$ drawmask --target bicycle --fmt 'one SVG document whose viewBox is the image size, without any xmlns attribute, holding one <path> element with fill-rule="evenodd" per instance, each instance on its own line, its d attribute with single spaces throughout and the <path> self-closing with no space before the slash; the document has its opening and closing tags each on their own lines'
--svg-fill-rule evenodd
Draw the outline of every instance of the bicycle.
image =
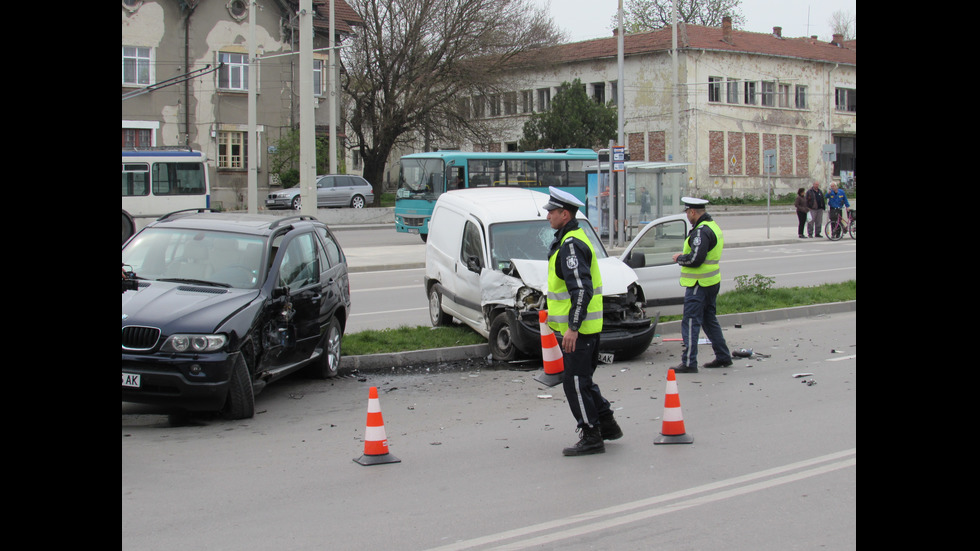
<svg viewBox="0 0 980 551">
<path fill-rule="evenodd" d="M 840 240 L 844 235 L 849 233 L 856 240 L 856 228 L 854 225 L 854 216 L 849 208 L 848 212 L 849 222 L 845 224 L 841 213 L 835 217 L 832 212 L 829 220 L 825 226 L 824 230 L 827 238 L 832 241 Z"/>
<path fill-rule="evenodd" d="M 848 233 L 852 239 L 856 240 L 856 209 L 851 208 L 848 213 L 850 220 L 848 224 Z"/>
</svg>

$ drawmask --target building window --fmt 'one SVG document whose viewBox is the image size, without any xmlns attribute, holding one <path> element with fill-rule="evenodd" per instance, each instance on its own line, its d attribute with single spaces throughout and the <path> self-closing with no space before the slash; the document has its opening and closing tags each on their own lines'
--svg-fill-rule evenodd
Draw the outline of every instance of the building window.
<svg viewBox="0 0 980 551">
<path fill-rule="evenodd" d="M 151 55 L 151 49 L 147 47 L 132 47 L 122 46 L 122 85 L 145 86 L 152 84 L 151 71 L 152 67 L 150 55 Z"/>
<path fill-rule="evenodd" d="M 775 107 L 775 83 L 770 81 L 762 81 L 761 106 Z"/>
<path fill-rule="evenodd" d="M 221 131 L 218 135 L 218 168 L 231 169 L 243 169 L 247 168 L 246 160 L 247 142 L 247 133 L 239 131 Z"/>
<path fill-rule="evenodd" d="M 490 108 L 490 116 L 495 117 L 499 117 L 501 114 L 501 98 L 499 94 L 494 94 L 489 96 Z"/>
<path fill-rule="evenodd" d="M 605 82 L 599 82 L 597 83 L 592 83 L 593 91 L 593 98 L 596 103 L 601 105 L 605 105 Z"/>
<path fill-rule="evenodd" d="M 476 119 L 483 119 L 485 116 L 486 100 L 486 96 L 477 96 L 473 98 L 472 108 L 473 118 Z"/>
<path fill-rule="evenodd" d="M 530 90 L 525 90 L 521 92 L 521 113 L 533 113 L 533 92 Z"/>
<path fill-rule="evenodd" d="M 537 112 L 545 112 L 550 108 L 551 92 L 550 88 L 542 88 L 537 90 Z"/>
<path fill-rule="evenodd" d="M 318 97 L 323 95 L 324 69 L 325 65 L 323 59 L 313 59 L 313 80 L 314 96 Z"/>
<path fill-rule="evenodd" d="M 610 99 L 610 105 L 614 106 L 618 105 L 618 81 L 613 81 L 610 84 L 611 91 L 610 89 L 611 96 Z"/>
<path fill-rule="evenodd" d="M 727 78 L 726 86 L 727 86 L 727 103 L 737 104 L 739 101 L 739 93 L 738 95 L 739 82 L 737 79 Z"/>
<path fill-rule="evenodd" d="M 122 149 L 128 149 L 147 148 L 153 145 L 152 140 L 153 132 L 151 129 L 127 128 L 122 128 Z"/>
<path fill-rule="evenodd" d="M 835 101 L 837 111 L 850 112 L 856 113 L 856 89 L 836 88 Z"/>
<path fill-rule="evenodd" d="M 790 107 L 790 86 L 787 84 L 778 84 L 778 106 L 786 108 Z"/>
<path fill-rule="evenodd" d="M 807 87 L 805 86 L 797 85 L 795 88 L 795 104 L 796 108 L 801 109 L 807 109 Z"/>
<path fill-rule="evenodd" d="M 517 92 L 508 92 L 503 95 L 504 113 L 506 115 L 515 115 L 517 112 Z"/>
<path fill-rule="evenodd" d="M 721 85 L 722 77 L 709 77 L 708 92 L 708 102 L 721 102 Z"/>
<path fill-rule="evenodd" d="M 218 89 L 247 91 L 248 79 L 248 61 L 247 54 L 221 52 L 219 55 L 219 62 L 224 64 L 218 72 Z"/>
<path fill-rule="evenodd" d="M 746 81 L 744 88 L 744 103 L 747 105 L 756 105 L 756 82 Z"/>
</svg>

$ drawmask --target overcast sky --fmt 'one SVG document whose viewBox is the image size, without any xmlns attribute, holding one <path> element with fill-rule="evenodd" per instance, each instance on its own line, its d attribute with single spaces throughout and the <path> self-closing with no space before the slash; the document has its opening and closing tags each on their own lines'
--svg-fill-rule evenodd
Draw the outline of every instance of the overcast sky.
<svg viewBox="0 0 980 551">
<path fill-rule="evenodd" d="M 746 20 L 745 31 L 771 33 L 774 26 L 782 27 L 782 36 L 787 37 L 798 37 L 816 35 L 820 39 L 829 41 L 831 37 L 830 18 L 835 11 L 843 10 L 856 17 L 856 0 L 758 0 L 741 0 L 740 9 Z M 619 8 L 619 0 L 531 0 L 536 4 L 544 6 L 550 3 L 550 12 L 556 24 L 567 33 L 571 42 L 611 36 L 611 23 Z"/>
</svg>

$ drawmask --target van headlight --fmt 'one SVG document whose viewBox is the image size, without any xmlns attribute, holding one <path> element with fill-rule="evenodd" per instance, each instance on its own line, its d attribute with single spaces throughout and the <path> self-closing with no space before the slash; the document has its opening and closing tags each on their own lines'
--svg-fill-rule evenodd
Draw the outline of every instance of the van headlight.
<svg viewBox="0 0 980 551">
<path fill-rule="evenodd" d="M 525 286 L 519 289 L 516 296 L 517 302 L 517 307 L 522 310 L 531 309 L 544 309 L 544 295 L 537 289 Z"/>
<path fill-rule="evenodd" d="M 188 352 L 195 353 L 216 352 L 223 348 L 227 341 L 227 337 L 222 334 L 207 335 L 195 334 L 176 334 L 169 337 L 161 347 L 161 351 L 183 353 Z"/>
</svg>

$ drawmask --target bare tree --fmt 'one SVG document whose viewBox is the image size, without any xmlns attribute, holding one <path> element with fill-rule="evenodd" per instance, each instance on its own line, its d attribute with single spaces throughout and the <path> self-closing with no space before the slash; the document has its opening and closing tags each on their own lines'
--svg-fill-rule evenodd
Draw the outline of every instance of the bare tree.
<svg viewBox="0 0 980 551">
<path fill-rule="evenodd" d="M 850 12 L 845 10 L 838 10 L 833 13 L 828 23 L 831 26 L 832 34 L 841 34 L 844 40 L 856 40 L 856 16 Z"/>
<path fill-rule="evenodd" d="M 516 69 L 533 69 L 536 64 L 547 63 L 547 56 L 521 55 L 557 43 L 564 38 L 547 14 L 526 0 L 347 0 L 365 22 L 352 40 L 352 46 L 342 51 L 346 73 L 341 84 L 350 104 L 348 141 L 364 161 L 364 176 L 374 187 L 378 198 L 387 158 L 398 143 L 421 136 L 429 143 L 456 144 L 464 137 L 487 142 L 488 128 L 465 110 L 465 98 L 487 96 L 501 91 L 504 76 Z"/>
<path fill-rule="evenodd" d="M 677 0 L 677 10 L 678 20 L 691 24 L 720 27 L 724 16 L 731 16 L 733 28 L 742 28 L 745 23 L 745 18 L 740 9 L 741 0 Z M 644 32 L 670 26 L 672 22 L 672 4 L 670 0 L 627 0 L 624 4 L 624 29 L 626 33 Z M 618 28 L 618 15 L 613 15 L 612 28 Z"/>
</svg>

